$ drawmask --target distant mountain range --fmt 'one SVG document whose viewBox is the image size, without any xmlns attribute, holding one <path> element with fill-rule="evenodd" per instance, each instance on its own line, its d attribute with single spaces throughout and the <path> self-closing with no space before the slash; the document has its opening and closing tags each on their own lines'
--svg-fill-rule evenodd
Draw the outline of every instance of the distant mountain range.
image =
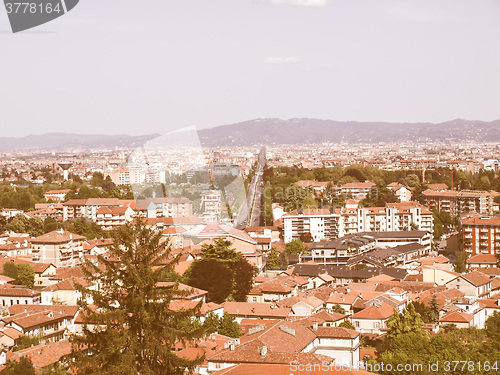
<svg viewBox="0 0 500 375">
<path fill-rule="evenodd" d="M 302 118 L 286 120 L 276 119 L 257 119 L 234 124 L 204 129 L 198 131 L 201 144 L 206 147 L 227 146 L 247 146 L 258 145 L 342 143 L 349 144 L 366 143 L 370 144 L 389 143 L 464 142 L 468 141 L 481 142 L 500 142 L 500 120 L 489 122 L 464 120 L 458 119 L 437 124 L 429 123 L 400 123 L 339 121 Z M 140 146 L 148 141 L 158 137 L 158 135 L 131 136 L 127 135 L 90 135 L 59 133 L 50 133 L 42 135 L 32 135 L 20 138 L 0 137 L 0 151 L 19 150 L 48 150 L 65 149 L 80 150 L 84 149 L 131 148 Z M 178 135 L 173 134 L 167 138 L 173 142 L 177 136 L 182 143 L 182 132 Z"/>
<path fill-rule="evenodd" d="M 122 147 L 127 148 L 140 146 L 150 139 L 157 137 L 157 135 L 131 136 L 123 134 L 117 135 L 105 135 L 99 134 L 95 135 L 87 134 L 51 133 L 40 135 L 31 135 L 19 138 L 9 137 L 0 137 L 0 151 L 25 150 L 76 150 L 74 151 L 89 149 L 106 149 L 118 147 Z"/>
<path fill-rule="evenodd" d="M 364 143 L 372 144 L 379 143 L 412 143 L 469 141 L 482 142 L 500 142 L 500 119 L 491 122 L 471 121 L 459 119 L 438 124 L 428 123 L 401 123 L 338 121 L 330 120 L 308 119 L 303 118 L 286 120 L 274 119 L 258 119 L 235 124 L 200 130 L 199 134 L 201 143 L 208 147 L 219 146 L 297 144 L 345 143 L 349 144 Z"/>
</svg>

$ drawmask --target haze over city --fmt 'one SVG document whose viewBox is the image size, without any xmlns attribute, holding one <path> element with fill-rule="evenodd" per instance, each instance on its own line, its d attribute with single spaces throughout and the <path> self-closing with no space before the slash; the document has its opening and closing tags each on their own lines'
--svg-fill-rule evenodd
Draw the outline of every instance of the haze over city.
<svg viewBox="0 0 500 375">
<path fill-rule="evenodd" d="M 61 18 L 27 32 L 11 35 L 5 11 L 0 12 L 0 42 L 2 46 L 2 78 L 0 87 L 2 136 L 21 136 L 59 131 L 134 135 L 160 133 L 187 126 L 210 127 L 265 117 L 289 119 L 306 117 L 339 120 L 411 122 L 441 122 L 458 118 L 489 121 L 500 118 L 497 102 L 500 97 L 500 54 L 496 37 L 500 32 L 500 3 L 492 0 L 467 1 L 463 0 L 381 1 L 320 0 L 168 1 L 153 0 L 139 4 L 135 1 L 82 0 L 75 10 Z"/>
</svg>

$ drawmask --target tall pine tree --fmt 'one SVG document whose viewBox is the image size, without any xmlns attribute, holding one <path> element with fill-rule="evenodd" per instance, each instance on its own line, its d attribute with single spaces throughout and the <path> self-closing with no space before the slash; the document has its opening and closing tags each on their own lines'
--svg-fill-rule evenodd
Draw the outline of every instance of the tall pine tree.
<svg viewBox="0 0 500 375">
<path fill-rule="evenodd" d="M 193 309 L 175 311 L 170 308 L 171 301 L 182 294 L 177 284 L 158 284 L 163 274 L 174 266 L 178 259 L 170 256 L 170 246 L 162 240 L 162 233 L 148 228 L 143 221 L 138 219 L 135 224 L 130 224 L 122 227 L 113 234 L 114 240 L 108 257 L 98 256 L 99 266 L 87 261 L 84 268 L 87 279 L 100 287 L 96 290 L 90 290 L 79 287 L 82 297 L 81 307 L 84 318 L 83 335 L 72 336 L 74 364 L 72 364 L 76 374 L 139 374 L 143 375 L 156 374 L 184 374 L 186 370 L 192 371 L 204 358 L 190 360 L 175 355 L 174 347 L 176 343 L 202 337 L 206 329 L 190 319 L 201 308 L 201 302 Z M 85 301 L 93 300 L 93 305 L 88 305 Z"/>
</svg>

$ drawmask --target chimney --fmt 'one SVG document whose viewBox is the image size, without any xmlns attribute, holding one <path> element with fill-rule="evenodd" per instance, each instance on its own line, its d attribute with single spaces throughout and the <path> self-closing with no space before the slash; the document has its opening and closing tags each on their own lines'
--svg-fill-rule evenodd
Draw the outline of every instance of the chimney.
<svg viewBox="0 0 500 375">
<path fill-rule="evenodd" d="M 313 323 L 313 331 L 317 331 L 318 329 L 318 322 L 316 321 L 314 322 Z"/>
<path fill-rule="evenodd" d="M 267 346 L 263 346 L 261 349 L 261 357 L 265 358 L 267 354 Z"/>
</svg>

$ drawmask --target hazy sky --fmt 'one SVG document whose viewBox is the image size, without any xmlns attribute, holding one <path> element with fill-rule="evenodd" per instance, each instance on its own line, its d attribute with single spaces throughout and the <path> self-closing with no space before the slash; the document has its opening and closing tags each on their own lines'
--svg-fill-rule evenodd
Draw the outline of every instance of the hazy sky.
<svg viewBox="0 0 500 375">
<path fill-rule="evenodd" d="M 162 133 L 185 126 L 210 127 L 262 117 L 296 118 L 301 117 L 341 120 L 377 121 L 438 122 L 459 118 L 489 120 L 500 119 L 500 1 L 494 0 L 115 0 L 80 0 L 80 4 L 65 16 L 27 32 L 12 35 L 5 10 L 0 7 L 0 136 L 20 136 L 58 131 L 85 133 Z"/>
</svg>

